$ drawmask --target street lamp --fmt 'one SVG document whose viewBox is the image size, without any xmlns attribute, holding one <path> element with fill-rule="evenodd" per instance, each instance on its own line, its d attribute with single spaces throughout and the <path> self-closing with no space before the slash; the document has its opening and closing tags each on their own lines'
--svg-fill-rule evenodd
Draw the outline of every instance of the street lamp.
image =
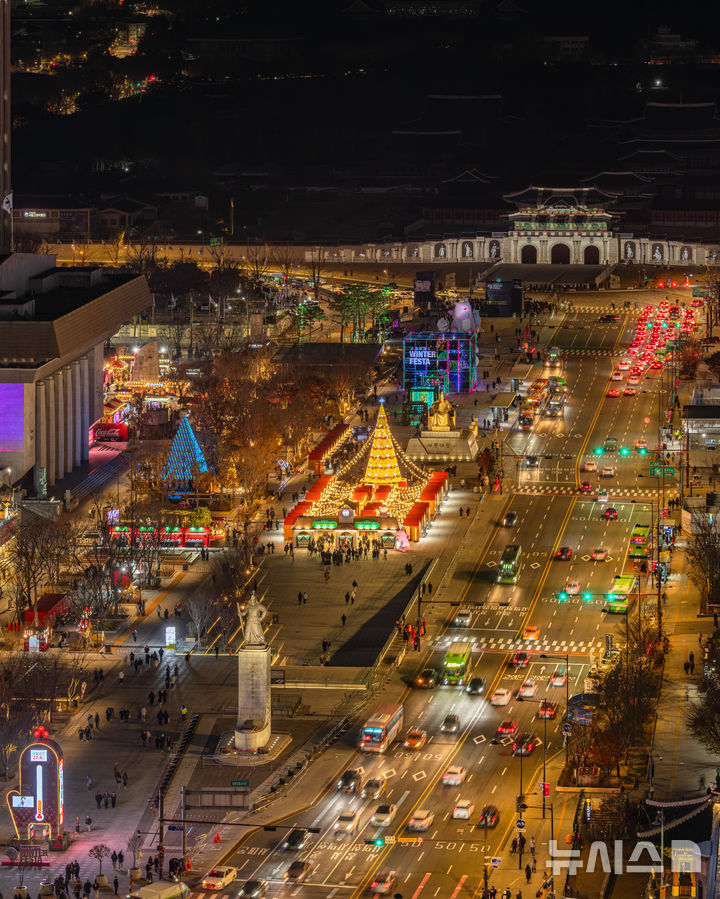
<svg viewBox="0 0 720 899">
<path fill-rule="evenodd" d="M 656 825 L 660 825 L 661 842 L 660 853 L 660 886 L 662 887 L 664 880 L 664 809 L 660 808 L 658 812 L 657 816 L 653 823 Z"/>
<path fill-rule="evenodd" d="M 542 799 L 542 818 L 544 819 L 546 815 L 546 799 L 545 794 L 546 774 L 546 761 L 547 739 L 547 715 L 543 715 L 543 776 Z M 540 700 L 533 699 L 517 696 L 519 702 L 532 702 L 540 705 L 547 700 L 547 696 Z M 521 794 L 522 792 L 522 783 L 521 785 Z M 522 763 L 522 755 L 521 757 L 521 765 Z"/>
<path fill-rule="evenodd" d="M 565 658 L 566 664 L 565 668 L 566 680 L 566 716 L 569 716 L 569 654 L 567 653 L 563 654 L 559 653 L 560 658 Z M 565 744 L 566 766 L 569 762 L 569 743 L 568 736 L 565 734 Z M 552 657 L 542 652 L 539 657 L 543 659 L 547 659 Z"/>
</svg>

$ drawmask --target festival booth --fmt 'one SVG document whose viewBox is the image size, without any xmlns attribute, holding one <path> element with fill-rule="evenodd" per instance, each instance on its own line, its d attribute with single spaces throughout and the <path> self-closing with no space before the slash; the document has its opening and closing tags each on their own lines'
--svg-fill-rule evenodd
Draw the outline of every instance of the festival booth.
<svg viewBox="0 0 720 899">
<path fill-rule="evenodd" d="M 55 627 L 57 621 L 69 612 L 69 602 L 68 595 L 64 593 L 46 593 L 41 595 L 37 601 L 37 623 L 35 617 L 35 610 L 31 608 L 25 610 L 25 620 L 26 624 L 31 625 L 37 624 L 43 627 Z"/>
<path fill-rule="evenodd" d="M 428 503 L 430 508 L 430 515 L 434 516 L 437 510 L 447 494 L 448 490 L 449 478 L 447 472 L 436 472 L 431 477 L 427 485 L 420 494 L 420 501 Z"/>
<path fill-rule="evenodd" d="M 358 512 L 362 510 L 369 501 L 372 496 L 373 491 L 371 485 L 361 485 L 352 490 L 351 499 L 356 505 Z"/>
<path fill-rule="evenodd" d="M 321 550 L 376 550 L 399 548 L 398 539 L 406 550 L 408 537 L 400 525 L 418 505 L 424 511 L 410 539 L 418 540 L 430 514 L 428 501 L 420 502 L 420 497 L 427 488 L 435 511 L 447 491 L 447 475 L 444 471 L 431 476 L 429 472 L 409 459 L 395 441 L 390 431 L 383 405 L 378 410 L 377 422 L 367 440 L 336 474 L 321 476 L 306 494 L 304 499 L 284 519 L 284 536 L 298 546 Z"/>
<path fill-rule="evenodd" d="M 403 529 L 407 534 L 410 541 L 415 542 L 419 541 L 430 518 L 430 505 L 426 502 L 419 501 L 413 505 L 403 523 Z"/>
<path fill-rule="evenodd" d="M 344 423 L 340 423 L 331 429 L 314 449 L 308 454 L 308 469 L 317 474 L 324 473 L 326 460 L 347 438 L 352 430 L 350 426 Z"/>
</svg>

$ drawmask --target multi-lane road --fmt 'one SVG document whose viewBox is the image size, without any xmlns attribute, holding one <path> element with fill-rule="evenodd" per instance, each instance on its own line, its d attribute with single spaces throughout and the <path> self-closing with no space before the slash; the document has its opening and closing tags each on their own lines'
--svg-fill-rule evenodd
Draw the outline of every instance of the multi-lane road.
<svg viewBox="0 0 720 899">
<path fill-rule="evenodd" d="M 527 839 L 537 831 L 539 865 L 531 887 L 537 889 L 550 829 L 540 823 L 538 788 L 544 754 L 556 777 L 563 748 L 562 718 L 567 691 L 548 682 L 556 665 L 569 663 L 569 695 L 581 692 L 589 666 L 604 648 L 606 633 L 621 634 L 625 618 L 608 615 L 604 598 L 615 575 L 622 574 L 630 532 L 636 522 L 650 523 L 656 482 L 648 477 L 648 460 L 634 449 L 635 441 L 645 439 L 651 449 L 657 446 L 657 372 L 644 378 L 635 397 L 606 397 L 612 366 L 631 339 L 636 318 L 625 314 L 617 324 L 599 324 L 597 315 L 577 313 L 563 322 L 551 342 L 564 349 L 562 373 L 569 385 L 569 399 L 562 418 L 542 419 L 531 433 L 512 429 L 505 439 L 505 466 L 516 466 L 517 490 L 511 491 L 495 524 L 484 536 L 471 570 L 457 570 L 451 582 L 452 597 L 472 611 L 468 628 L 447 627 L 424 651 L 418 666 L 440 668 L 444 653 L 453 638 L 473 642 L 472 675 L 485 679 L 485 695 L 471 697 L 459 686 L 406 690 L 404 697 L 404 730 L 414 724 L 427 731 L 428 741 L 420 751 L 405 751 L 398 742 L 383 755 L 356 755 L 349 765 L 388 781 L 382 800 L 370 801 L 338 792 L 333 783 L 314 806 L 277 824 L 320 829 L 296 855 L 280 848 L 286 830 L 251 832 L 241 839 L 226 861 L 238 868 L 240 879 L 255 877 L 268 881 L 268 896 L 357 897 L 370 894 L 370 884 L 381 871 L 395 871 L 398 883 L 389 893 L 413 899 L 474 897 L 481 895 L 486 856 L 504 859 L 491 881 L 501 891 L 507 884 L 519 885 L 516 859 L 507 853 L 516 829 L 516 797 L 520 791 L 521 760 L 512 754 L 512 738 L 495 736 L 502 718 L 517 718 L 519 730 L 533 732 L 539 742 L 533 754 L 522 761 L 523 790 L 529 797 Z M 559 716 L 547 722 L 546 741 L 542 722 L 537 720 L 537 702 L 518 702 L 516 688 L 528 676 L 538 682 L 537 701 L 546 697 L 559 702 Z M 631 452 L 597 460 L 615 467 L 615 475 L 602 480 L 581 468 L 610 435 Z M 508 543 L 521 544 L 525 563 L 515 585 L 496 584 L 498 562 Z M 422 808 L 435 816 L 421 843 L 402 843 L 410 816 Z M 359 811 L 357 830 L 343 839 L 333 836 L 336 817 L 346 807 Z M 285 884 L 283 874 L 296 856 L 310 863 L 305 884 Z M 395 820 L 384 829 L 373 826 L 370 819 L 379 801 L 397 805 Z M 499 822 L 487 831 L 476 826 L 481 809 L 488 802 L 499 809 Z M 442 775 L 450 764 L 465 767 L 467 774 L 461 787 L 443 786 Z M 458 799 L 470 799 L 476 807 L 470 821 L 453 820 L 452 811 Z M 618 520 L 605 520 L 595 492 L 604 485 Z M 498 686 L 513 690 L 507 706 L 493 707 L 487 700 Z M 441 734 L 440 724 L 449 712 L 459 716 L 458 734 Z M 527 650 L 531 658 L 527 668 L 513 669 L 511 659 L 516 650 Z M 512 509 L 518 514 L 513 528 L 502 526 L 503 514 Z M 605 561 L 593 561 L 590 554 L 599 546 L 608 551 Z M 563 562 L 555 558 L 558 548 L 569 547 L 572 556 Z M 577 492 L 582 479 L 592 481 L 593 494 Z M 538 628 L 533 641 L 521 639 L 528 626 Z M 526 455 L 538 455 L 539 467 L 527 468 Z M 557 809 L 569 800 L 551 792 Z M 357 731 L 348 734 L 349 743 L 357 742 Z M 380 847 L 371 841 L 389 837 Z"/>
</svg>

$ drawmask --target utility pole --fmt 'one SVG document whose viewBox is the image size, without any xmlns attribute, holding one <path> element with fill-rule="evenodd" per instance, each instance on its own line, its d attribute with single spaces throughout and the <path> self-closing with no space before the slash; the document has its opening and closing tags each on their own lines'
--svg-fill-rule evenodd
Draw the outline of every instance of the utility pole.
<svg viewBox="0 0 720 899">
<path fill-rule="evenodd" d="M 162 790 L 158 790 L 158 845 L 159 867 L 159 878 L 162 879 L 164 862 L 164 799 Z"/>
<path fill-rule="evenodd" d="M 186 857 L 187 855 L 187 837 L 186 818 L 185 795 L 186 786 L 182 784 L 181 789 L 181 810 L 182 844 L 182 855 L 183 865 L 186 865 L 187 861 Z"/>
</svg>

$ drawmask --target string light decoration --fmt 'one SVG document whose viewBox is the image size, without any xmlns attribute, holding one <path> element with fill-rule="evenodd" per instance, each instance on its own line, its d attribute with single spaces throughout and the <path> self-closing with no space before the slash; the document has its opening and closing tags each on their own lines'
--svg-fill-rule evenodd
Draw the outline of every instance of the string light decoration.
<svg viewBox="0 0 720 899">
<path fill-rule="evenodd" d="M 377 420 L 372 436 L 371 444 L 364 482 L 375 487 L 383 485 L 389 485 L 396 486 L 402 479 L 385 411 L 384 405 L 380 405 Z"/>
<path fill-rule="evenodd" d="M 350 500 L 354 491 L 360 484 L 367 484 L 375 488 L 384 487 L 393 488 L 382 499 L 382 506 L 388 517 L 395 519 L 401 524 L 430 481 L 430 472 L 408 458 L 393 436 L 388 423 L 384 407 L 380 405 L 376 424 L 368 439 L 359 449 L 337 472 L 322 494 L 304 514 L 309 517 L 331 518 L 337 516 L 342 508 L 357 505 Z"/>
</svg>

